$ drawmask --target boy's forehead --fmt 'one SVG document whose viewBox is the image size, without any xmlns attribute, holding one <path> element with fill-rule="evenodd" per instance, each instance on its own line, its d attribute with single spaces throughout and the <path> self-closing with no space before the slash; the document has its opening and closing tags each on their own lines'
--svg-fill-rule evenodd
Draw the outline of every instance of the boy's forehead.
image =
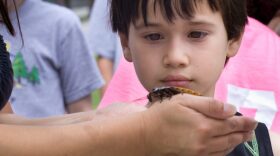
<svg viewBox="0 0 280 156">
<path fill-rule="evenodd" d="M 180 18 L 182 18 L 189 21 L 195 20 L 202 21 L 207 21 L 208 17 L 207 16 L 217 12 L 213 12 L 206 0 L 199 1 L 195 1 L 192 3 L 190 3 L 194 6 L 190 7 L 185 7 L 180 3 L 178 3 L 178 0 L 173 0 L 171 3 L 171 7 L 169 8 L 165 6 L 157 0 L 148 0 L 146 12 L 143 12 L 143 9 L 139 8 L 139 15 L 134 24 L 136 25 L 140 23 L 145 23 L 145 20 L 148 24 L 151 21 L 155 22 L 156 21 L 160 20 L 161 18 L 168 22 L 169 23 L 173 23 L 173 20 Z"/>
</svg>

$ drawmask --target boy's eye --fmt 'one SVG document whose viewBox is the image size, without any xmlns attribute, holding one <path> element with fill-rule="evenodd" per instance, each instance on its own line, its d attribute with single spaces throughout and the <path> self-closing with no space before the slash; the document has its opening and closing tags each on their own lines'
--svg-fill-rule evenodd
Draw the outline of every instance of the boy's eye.
<svg viewBox="0 0 280 156">
<path fill-rule="evenodd" d="M 155 33 L 154 34 L 150 34 L 145 36 L 145 38 L 151 41 L 156 41 L 164 38 L 163 37 L 163 36 L 159 34 Z"/>
<path fill-rule="evenodd" d="M 196 39 L 200 39 L 208 35 L 208 33 L 204 32 L 196 31 L 194 31 L 190 33 L 189 32 L 188 37 Z"/>
</svg>

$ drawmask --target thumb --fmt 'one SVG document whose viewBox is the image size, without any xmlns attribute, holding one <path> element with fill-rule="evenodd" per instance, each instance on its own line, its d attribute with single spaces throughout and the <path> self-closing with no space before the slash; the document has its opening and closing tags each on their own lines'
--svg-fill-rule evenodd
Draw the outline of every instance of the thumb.
<svg viewBox="0 0 280 156">
<path fill-rule="evenodd" d="M 179 96 L 181 98 L 182 102 L 179 102 L 184 106 L 190 108 L 205 115 L 206 116 L 218 119 L 226 119 L 232 116 L 234 116 L 237 111 L 236 112 L 236 107 L 230 104 L 226 104 L 222 102 L 209 97 L 196 96 L 187 94 L 182 94 L 178 95 L 175 96 Z"/>
</svg>

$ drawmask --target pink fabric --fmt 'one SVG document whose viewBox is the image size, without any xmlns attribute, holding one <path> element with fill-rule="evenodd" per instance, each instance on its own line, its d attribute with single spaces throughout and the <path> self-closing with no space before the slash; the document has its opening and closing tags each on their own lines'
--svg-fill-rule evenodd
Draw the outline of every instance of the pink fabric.
<svg viewBox="0 0 280 156">
<path fill-rule="evenodd" d="M 226 66 L 216 86 L 216 98 L 233 104 L 237 106 L 242 114 L 253 117 L 257 120 L 265 123 L 272 130 L 280 132 L 280 59 L 280 38 L 267 27 L 256 21 L 257 20 L 250 19 L 249 24 L 246 28 L 242 44 L 237 55 L 229 60 L 231 61 Z"/>
<path fill-rule="evenodd" d="M 216 98 L 236 105 L 241 113 L 248 116 L 254 117 L 259 121 L 264 122 L 270 128 L 275 131 L 280 132 L 280 112 L 279 114 L 280 105 L 280 38 L 273 32 L 270 29 L 253 19 L 249 19 L 249 24 L 246 28 L 241 47 L 238 53 L 235 57 L 231 58 L 217 83 L 216 90 Z M 135 102 L 141 104 L 145 104 L 146 100 L 136 100 L 146 97 L 147 93 L 138 80 L 133 67 L 132 63 L 128 63 L 123 58 L 100 104 L 99 109 L 115 102 Z"/>
<path fill-rule="evenodd" d="M 136 100 L 139 99 L 146 98 L 147 92 L 144 87 L 143 87 L 139 81 L 135 72 L 134 67 L 132 63 L 128 62 L 122 57 L 122 58 L 118 67 L 112 79 L 109 84 L 107 89 L 99 105 L 99 109 L 105 107 L 110 104 L 118 102 L 135 102 L 140 104 L 144 104 L 147 102 L 144 100 Z"/>
</svg>

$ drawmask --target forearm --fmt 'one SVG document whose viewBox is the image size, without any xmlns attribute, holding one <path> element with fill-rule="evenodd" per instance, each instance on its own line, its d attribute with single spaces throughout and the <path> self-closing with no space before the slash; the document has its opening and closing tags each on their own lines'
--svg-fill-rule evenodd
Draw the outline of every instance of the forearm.
<svg viewBox="0 0 280 156">
<path fill-rule="evenodd" d="M 141 120 L 141 113 L 136 113 L 125 117 L 114 118 L 100 117 L 95 119 L 95 120 L 78 124 L 65 125 L 61 126 L 26 126 L 4 125 L 0 125 L 0 130 L 4 133 L 0 133 L 1 140 L 0 141 L 0 155 L 22 155 L 35 156 L 39 155 L 44 156 L 62 156 L 66 155 L 77 156 L 83 155 L 84 156 L 137 156 L 143 156 L 144 154 L 142 146 L 144 146 L 143 142 L 139 139 L 142 139 L 141 134 L 141 124 L 139 124 Z"/>
<path fill-rule="evenodd" d="M 76 113 L 71 114 L 67 114 L 60 116 L 50 117 L 46 118 L 30 119 L 13 114 L 0 114 L 0 124 L 20 125 L 63 125 L 77 123 L 88 121 L 92 120 L 96 115 L 96 111 L 90 111 L 86 112 Z"/>
<path fill-rule="evenodd" d="M 60 116 L 56 116 L 44 118 L 30 119 L 20 116 L 13 114 L 1 114 L 0 112 L 0 124 L 22 125 L 46 125 L 44 126 L 53 125 L 64 125 L 78 123 L 89 121 L 93 121 L 98 120 L 105 117 L 110 117 L 115 118 L 113 117 L 123 116 L 134 112 L 138 112 L 146 110 L 146 107 L 136 105 L 120 103 L 115 103 L 103 109 L 89 111 L 69 114 L 65 114 Z"/>
<path fill-rule="evenodd" d="M 88 147 L 89 139 L 90 136 L 86 133 L 84 126 L 73 125 L 65 126 L 52 126 L 48 127 L 44 126 L 44 127 L 39 126 L 33 127 L 35 126 L 28 126 L 0 125 L 0 128 L 3 133 L 1 133 L 0 148 L 0 155 L 12 156 L 13 155 L 20 155 L 37 156 L 39 155 L 44 156 L 48 156 L 52 155 L 55 156 L 74 155 L 72 156 L 79 155 L 85 155 L 85 153 L 89 154 L 91 148 Z M 94 128 L 91 132 L 94 133 Z"/>
<path fill-rule="evenodd" d="M 144 131 L 142 121 L 142 113 L 136 113 L 122 117 L 111 117 L 107 120 L 101 120 L 93 123 L 100 127 L 99 133 L 97 140 L 99 142 L 95 142 L 95 146 L 96 148 L 93 155 L 100 156 L 113 156 L 111 155 L 118 156 L 144 156 L 146 148 L 144 148 L 145 144 L 144 143 Z"/>
</svg>

